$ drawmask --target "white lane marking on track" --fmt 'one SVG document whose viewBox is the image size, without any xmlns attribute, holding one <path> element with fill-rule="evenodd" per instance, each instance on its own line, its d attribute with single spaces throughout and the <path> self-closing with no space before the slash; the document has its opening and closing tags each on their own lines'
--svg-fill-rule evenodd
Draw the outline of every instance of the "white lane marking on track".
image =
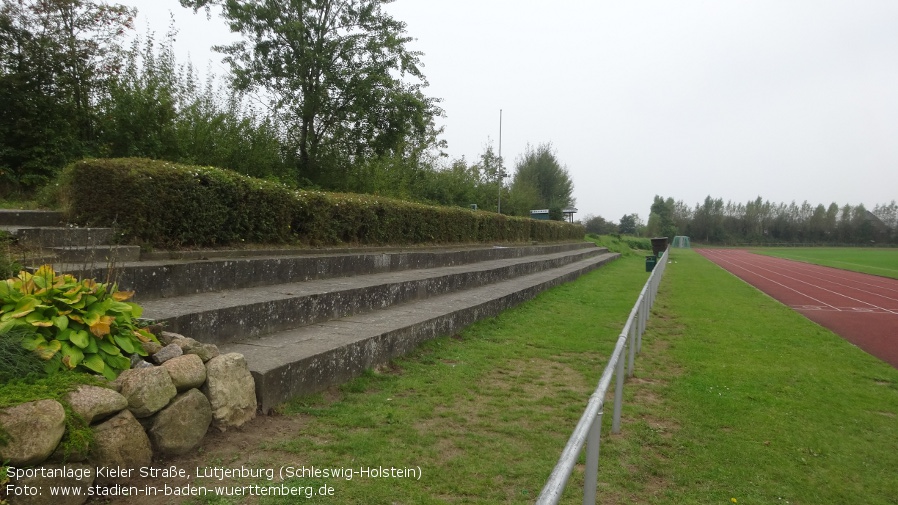
<svg viewBox="0 0 898 505">
<path fill-rule="evenodd" d="M 865 305 L 868 305 L 877 309 L 880 309 L 893 314 L 898 314 L 898 312 L 890 310 L 872 303 L 867 302 L 826 288 L 821 286 L 817 285 L 780 273 L 761 267 L 753 265 L 750 261 L 742 260 L 746 263 L 760 269 L 803 284 L 840 296 Z M 761 275 L 744 267 L 740 267 L 759 276 Z M 798 293 L 804 294 L 797 290 L 792 290 Z M 770 279 L 768 279 L 773 282 L 777 282 Z M 763 278 L 767 279 L 766 277 L 760 276 Z M 831 306 L 833 305 L 825 304 Z"/>
<path fill-rule="evenodd" d="M 834 260 L 827 260 L 835 263 L 839 263 L 847 265 L 855 266 L 864 267 L 877 270 L 883 270 L 889 272 L 898 272 L 898 270 L 883 267 L 879 267 L 868 265 L 854 263 L 842 261 Z M 795 257 L 784 259 L 796 259 L 800 261 L 806 261 L 809 263 L 813 263 L 814 258 L 794 256 Z"/>
<path fill-rule="evenodd" d="M 805 275 L 809 275 L 819 278 L 826 277 L 833 278 L 891 292 L 898 293 L 898 290 L 884 284 L 891 279 L 883 279 L 883 285 L 855 280 L 850 278 L 852 274 L 871 275 L 858 272 L 850 272 L 846 271 L 847 276 L 841 276 L 831 273 L 823 273 L 813 267 L 823 266 L 828 269 L 833 269 L 822 265 L 815 265 L 807 263 L 799 262 L 786 258 L 773 257 L 761 254 L 751 253 L 760 258 L 768 259 L 775 263 L 778 260 L 790 260 L 793 264 L 805 267 L 793 269 Z M 864 289 L 834 281 L 828 281 L 838 285 L 895 301 L 898 301 L 898 298 L 893 298 L 876 292 L 868 291 Z"/>
<path fill-rule="evenodd" d="M 793 291 L 798 294 L 819 303 L 832 309 L 836 311 L 841 310 L 836 307 L 828 304 L 807 294 L 785 285 L 774 280 L 764 276 L 751 271 L 746 268 L 737 265 L 730 261 L 723 260 L 718 258 L 719 261 L 733 265 L 736 268 L 740 268 L 771 282 L 780 286 L 788 290 Z"/>
<path fill-rule="evenodd" d="M 884 310 L 866 307 L 839 307 L 836 311 L 843 312 L 865 313 L 874 314 L 893 314 L 893 312 L 884 309 Z M 829 307 L 813 305 L 793 305 L 789 308 L 800 311 L 832 311 Z"/>
<path fill-rule="evenodd" d="M 779 272 L 775 270 L 764 268 L 759 265 L 757 266 L 771 273 L 775 273 L 782 276 L 834 294 L 857 302 L 862 303 L 889 313 L 898 314 L 897 312 L 885 307 L 880 307 L 879 305 L 852 297 L 847 294 L 832 290 Z M 828 283 L 871 295 L 875 297 L 893 302 L 898 302 L 898 298 L 894 298 L 877 292 L 870 291 L 830 280 L 827 280 Z M 782 260 L 780 257 L 773 260 L 775 267 L 780 268 L 789 272 L 790 268 L 776 264 L 776 260 Z M 815 277 L 810 274 L 803 273 L 802 275 L 808 275 Z"/>
</svg>

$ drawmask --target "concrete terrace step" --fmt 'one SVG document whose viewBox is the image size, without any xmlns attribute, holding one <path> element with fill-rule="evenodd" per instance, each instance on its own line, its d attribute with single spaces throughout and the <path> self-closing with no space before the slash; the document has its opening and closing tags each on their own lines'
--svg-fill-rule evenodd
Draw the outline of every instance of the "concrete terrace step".
<svg viewBox="0 0 898 505">
<path fill-rule="evenodd" d="M 360 314 L 275 333 L 256 339 L 247 339 L 222 345 L 222 352 L 238 352 L 244 355 L 256 382 L 257 397 L 263 412 L 267 412 L 274 406 L 296 395 L 313 393 L 361 374 L 365 370 L 387 362 L 391 359 L 409 352 L 424 341 L 443 335 L 449 335 L 478 320 L 496 315 L 502 311 L 534 297 L 544 290 L 575 279 L 585 273 L 617 258 L 618 254 L 605 253 L 563 266 L 471 289 L 444 294 L 406 304 L 401 304 L 365 314 Z"/>
<path fill-rule="evenodd" d="M 458 291 L 562 266 L 588 258 L 608 253 L 604 248 L 591 247 L 534 256 L 515 257 L 458 265 L 314 280 L 154 300 L 143 302 L 144 317 L 165 323 L 167 329 L 206 342 L 220 344 L 236 339 L 252 337 L 383 308 L 449 292 Z"/>
<path fill-rule="evenodd" d="M 28 227 L 57 226 L 63 224 L 64 220 L 62 213 L 53 211 L 37 210 L 0 209 L 0 226 Z"/>
<path fill-rule="evenodd" d="M 68 246 L 108 245 L 112 240 L 114 231 L 110 228 L 90 228 L 60 227 L 17 227 L 10 230 L 20 244 L 27 246 L 57 247 Z"/>
<path fill-rule="evenodd" d="M 258 251 L 202 251 L 178 253 L 185 258 L 170 259 L 165 257 L 169 253 L 155 253 L 148 255 L 157 259 L 132 263 L 117 262 L 112 275 L 121 289 L 137 291 L 135 300 L 142 303 L 153 299 L 331 278 L 475 263 L 479 261 L 521 257 L 583 249 L 595 249 L 595 245 L 587 242 L 509 247 L 462 247 L 423 249 L 369 248 L 357 250 L 336 249 L 328 250 L 266 250 L 266 256 L 234 257 L 235 254 L 258 254 Z M 86 268 L 82 265 L 62 265 L 56 269 L 89 278 L 106 279 L 110 272 L 103 263 Z"/>
<path fill-rule="evenodd" d="M 56 262 L 67 263 L 80 263 L 98 266 L 102 272 L 120 262 L 133 262 L 140 259 L 140 246 L 108 245 L 82 245 L 80 246 L 67 246 L 45 247 L 46 251 L 54 255 Z M 105 275 L 96 277 L 102 279 Z M 56 268 L 61 271 L 69 271 L 65 270 Z"/>
</svg>

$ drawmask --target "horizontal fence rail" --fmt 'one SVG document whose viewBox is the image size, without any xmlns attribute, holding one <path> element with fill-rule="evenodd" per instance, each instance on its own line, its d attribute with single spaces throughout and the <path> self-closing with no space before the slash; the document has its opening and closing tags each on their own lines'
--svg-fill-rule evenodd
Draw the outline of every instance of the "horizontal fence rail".
<svg viewBox="0 0 898 505">
<path fill-rule="evenodd" d="M 660 257 L 648 280 L 642 289 L 617 341 L 614 349 L 595 390 L 589 399 L 586 408 L 565 447 L 556 465 L 536 502 L 537 505 L 553 505 L 559 502 L 574 467 L 585 444 L 586 448 L 586 463 L 584 475 L 583 505 L 594 505 L 596 500 L 601 424 L 604 410 L 604 400 L 613 378 L 616 378 L 612 424 L 612 433 L 620 432 L 620 425 L 625 369 L 627 377 L 633 374 L 635 354 L 640 352 L 643 333 L 668 261 L 669 248 Z"/>
</svg>

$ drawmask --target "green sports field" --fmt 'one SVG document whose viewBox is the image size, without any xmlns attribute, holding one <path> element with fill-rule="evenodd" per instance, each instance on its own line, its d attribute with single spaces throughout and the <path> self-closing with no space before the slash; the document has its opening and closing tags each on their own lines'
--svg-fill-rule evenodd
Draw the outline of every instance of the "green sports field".
<svg viewBox="0 0 898 505">
<path fill-rule="evenodd" d="M 898 278 L 898 249 L 872 248 L 846 248 L 764 248 L 752 249 L 756 253 L 790 259 L 848 270 L 894 278 Z"/>
<path fill-rule="evenodd" d="M 679 504 L 898 505 L 898 429 L 898 371 L 731 275 L 692 250 L 673 249 L 635 366 L 635 375 L 626 381 L 621 433 L 610 434 L 612 406 L 606 404 L 598 487 L 599 503 L 664 505 Z M 204 446 L 202 451 L 165 462 L 182 469 L 217 466 L 275 469 L 293 465 L 326 468 L 420 468 L 419 478 L 285 478 L 286 487 L 310 489 L 330 485 L 336 494 L 303 499 L 303 503 L 403 504 L 533 504 L 579 419 L 645 279 L 644 252 L 617 244 L 625 255 L 617 261 L 450 337 L 432 340 L 409 355 L 322 394 L 294 399 L 273 415 L 255 420 L 258 429 L 228 431 L 226 442 Z M 582 503 L 583 467 L 581 457 L 561 501 L 566 505 Z M 249 502 L 237 497 L 210 496 L 166 500 L 172 504 L 235 505 Z M 157 504 L 159 498 L 118 497 L 109 505 Z M 248 503 L 274 505 L 297 503 L 295 498 L 266 496 Z M 281 482 L 230 479 L 225 484 L 275 486 Z"/>
</svg>

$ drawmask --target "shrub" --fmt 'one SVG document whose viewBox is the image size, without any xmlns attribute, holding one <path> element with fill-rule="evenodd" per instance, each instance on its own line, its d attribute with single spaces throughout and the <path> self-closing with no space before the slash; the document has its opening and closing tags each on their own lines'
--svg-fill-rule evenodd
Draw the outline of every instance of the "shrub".
<svg viewBox="0 0 898 505">
<path fill-rule="evenodd" d="M 167 162 L 130 158 L 125 159 L 85 160 L 69 165 L 61 179 L 62 191 L 70 220 L 82 224 L 113 226 L 123 232 L 125 239 L 160 247 L 223 245 L 243 241 L 255 243 L 282 243 L 297 242 L 315 245 L 346 243 L 371 244 L 392 244 L 551 241 L 583 239 L 583 226 L 560 222 L 546 222 L 454 207 L 439 207 L 368 195 L 331 193 L 291 189 L 284 185 L 243 176 L 231 171 L 207 167 L 185 166 Z"/>
<path fill-rule="evenodd" d="M 91 279 L 79 280 L 68 274 L 57 274 L 48 264 L 39 268 L 34 274 L 22 270 L 16 277 L 0 282 L 0 334 L 12 332 L 26 332 L 20 339 L 24 348 L 37 354 L 45 363 L 45 371 L 52 374 L 62 367 L 71 370 L 99 373 L 112 380 L 123 370 L 130 368 L 130 360 L 122 353 L 147 355 L 141 343 L 155 340 L 154 336 L 136 323 L 142 311 L 137 304 L 126 302 L 134 293 L 118 291 L 117 286 L 98 283 Z"/>
</svg>

